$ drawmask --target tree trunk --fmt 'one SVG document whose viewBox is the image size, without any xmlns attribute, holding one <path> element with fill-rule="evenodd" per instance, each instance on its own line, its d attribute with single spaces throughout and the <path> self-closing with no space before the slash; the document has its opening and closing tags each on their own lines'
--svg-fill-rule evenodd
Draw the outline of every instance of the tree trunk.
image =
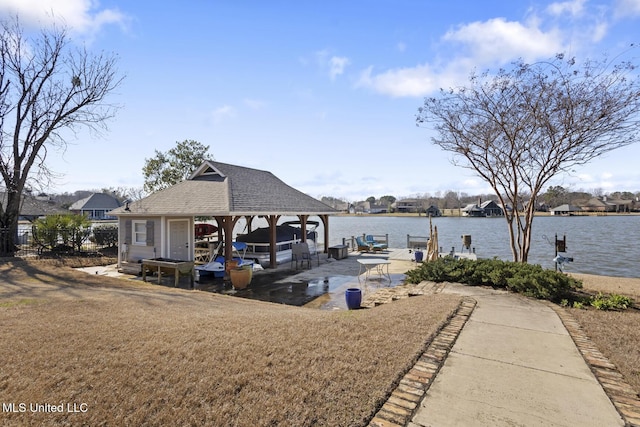
<svg viewBox="0 0 640 427">
<path fill-rule="evenodd" d="M 514 229 L 514 219 L 515 215 L 509 214 L 505 211 L 505 216 L 508 226 L 509 235 L 510 241 L 510 246 L 512 254 L 513 260 L 515 262 L 517 262 L 519 257 L 518 258 L 519 253 L 518 248 L 518 240 L 515 234 Z"/>
<path fill-rule="evenodd" d="M 20 194 L 14 190 L 8 189 L 6 196 L 7 200 L 6 208 L 5 209 L 0 217 L 0 224 L 2 229 L 0 247 L 0 256 L 6 257 L 10 257 L 14 256 L 18 249 L 16 245 L 18 234 L 18 222 L 20 210 Z"/>
<path fill-rule="evenodd" d="M 532 218 L 531 214 L 528 209 L 525 213 L 524 223 L 523 230 L 522 246 L 521 250 L 520 259 L 522 263 L 528 263 L 528 256 L 531 242 L 532 224 Z"/>
</svg>

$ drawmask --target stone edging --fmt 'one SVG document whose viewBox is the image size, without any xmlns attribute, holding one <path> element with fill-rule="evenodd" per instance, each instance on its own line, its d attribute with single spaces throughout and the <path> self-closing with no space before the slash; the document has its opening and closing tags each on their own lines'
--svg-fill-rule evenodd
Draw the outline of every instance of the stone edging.
<svg viewBox="0 0 640 427">
<path fill-rule="evenodd" d="M 549 302 L 546 304 L 554 310 L 569 333 L 588 366 L 623 419 L 627 427 L 640 427 L 640 398 L 634 390 L 624 379 L 615 366 L 602 354 L 588 337 L 582 328 L 572 315 L 567 310 Z"/>
<path fill-rule="evenodd" d="M 412 368 L 405 374 L 394 391 L 369 423 L 369 427 L 394 427 L 405 426 L 412 418 L 416 410 L 439 371 L 462 329 L 476 306 L 477 302 L 470 298 L 464 298 L 455 313 L 446 325 L 440 330 Z"/>
</svg>

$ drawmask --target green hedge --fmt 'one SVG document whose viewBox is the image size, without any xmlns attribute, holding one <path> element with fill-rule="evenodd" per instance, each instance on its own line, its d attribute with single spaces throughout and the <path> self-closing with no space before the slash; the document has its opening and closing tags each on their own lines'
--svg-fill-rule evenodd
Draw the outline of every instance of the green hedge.
<svg viewBox="0 0 640 427">
<path fill-rule="evenodd" d="M 478 260 L 458 259 L 451 257 L 444 257 L 433 261 L 422 263 L 422 265 L 406 274 L 407 282 L 416 284 L 422 281 L 453 282 L 474 286 L 491 286 L 497 288 L 503 288 L 531 297 L 558 302 L 570 295 L 573 290 L 582 287 L 582 282 L 559 272 L 544 269 L 539 265 L 510 262 L 493 259 L 482 259 Z"/>
<path fill-rule="evenodd" d="M 113 247 L 117 246 L 118 240 L 118 226 L 114 225 L 102 225 L 104 226 L 95 227 L 93 230 L 93 236 L 90 240 L 98 245 L 105 246 Z"/>
</svg>

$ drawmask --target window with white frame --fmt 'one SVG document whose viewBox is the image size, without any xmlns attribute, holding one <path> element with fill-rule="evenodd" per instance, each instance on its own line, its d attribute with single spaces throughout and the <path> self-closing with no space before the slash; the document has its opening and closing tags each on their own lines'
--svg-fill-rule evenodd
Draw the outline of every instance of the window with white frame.
<svg viewBox="0 0 640 427">
<path fill-rule="evenodd" d="M 132 223 L 132 243 L 135 245 L 146 245 L 147 241 L 147 226 L 146 221 L 137 221 L 135 219 Z"/>
</svg>

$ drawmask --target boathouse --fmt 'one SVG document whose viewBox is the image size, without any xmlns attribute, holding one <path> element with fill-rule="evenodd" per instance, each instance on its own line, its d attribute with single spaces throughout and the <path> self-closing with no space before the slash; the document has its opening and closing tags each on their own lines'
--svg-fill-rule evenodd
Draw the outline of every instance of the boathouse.
<svg viewBox="0 0 640 427">
<path fill-rule="evenodd" d="M 271 267 L 276 267 L 276 225 L 282 216 L 296 216 L 300 221 L 303 240 L 306 235 L 307 219 L 311 216 L 318 216 L 324 225 L 325 253 L 329 239 L 329 216 L 338 211 L 286 184 L 268 171 L 206 160 L 188 179 L 138 201 L 127 203 L 109 213 L 118 218 L 118 236 L 119 248 L 118 265 L 121 270 L 134 268 L 142 259 L 165 258 L 177 260 L 193 261 L 195 244 L 194 227 L 195 217 L 213 217 L 217 223 L 217 227 L 225 243 L 224 254 L 231 254 L 233 227 L 240 218 L 245 218 L 250 231 L 253 219 L 259 216 L 266 219 L 270 229 L 270 255 Z"/>
</svg>

